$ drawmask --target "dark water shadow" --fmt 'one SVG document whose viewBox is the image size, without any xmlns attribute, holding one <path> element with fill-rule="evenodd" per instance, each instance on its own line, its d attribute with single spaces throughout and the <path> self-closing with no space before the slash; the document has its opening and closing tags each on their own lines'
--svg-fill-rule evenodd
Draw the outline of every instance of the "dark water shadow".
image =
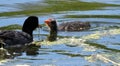
<svg viewBox="0 0 120 66">
<path fill-rule="evenodd" d="M 2 50 L 0 50 L 1 54 L 0 52 L 0 59 L 13 59 L 18 56 L 22 56 L 23 52 L 26 53 L 27 56 L 35 56 L 39 54 L 38 52 L 40 47 L 42 47 L 40 45 L 30 44 L 31 45 L 28 45 L 24 46 L 26 45 L 22 46 L 16 46 L 12 47 L 14 46 L 10 47 L 7 47 Z"/>
</svg>

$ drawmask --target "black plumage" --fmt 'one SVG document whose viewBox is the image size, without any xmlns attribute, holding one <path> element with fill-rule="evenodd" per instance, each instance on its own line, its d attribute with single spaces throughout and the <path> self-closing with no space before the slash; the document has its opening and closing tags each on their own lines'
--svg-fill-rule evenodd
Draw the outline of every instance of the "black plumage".
<svg viewBox="0 0 120 66">
<path fill-rule="evenodd" d="M 0 42 L 1 40 L 0 44 L 2 44 L 0 46 L 2 46 L 3 43 L 4 47 L 6 47 L 14 45 L 24 45 L 33 41 L 33 30 L 34 30 L 39 26 L 38 21 L 38 17 L 34 16 L 31 16 L 27 18 L 24 23 L 22 29 L 22 31 L 0 31 Z"/>
<path fill-rule="evenodd" d="M 48 26 L 48 28 L 49 26 L 51 30 L 53 30 L 58 31 L 56 30 L 61 31 L 81 31 L 90 29 L 91 26 L 89 22 L 82 22 L 78 21 L 70 22 L 60 23 L 62 24 L 57 25 L 56 20 L 52 19 L 47 19 L 49 20 L 45 20 L 45 22 Z"/>
</svg>

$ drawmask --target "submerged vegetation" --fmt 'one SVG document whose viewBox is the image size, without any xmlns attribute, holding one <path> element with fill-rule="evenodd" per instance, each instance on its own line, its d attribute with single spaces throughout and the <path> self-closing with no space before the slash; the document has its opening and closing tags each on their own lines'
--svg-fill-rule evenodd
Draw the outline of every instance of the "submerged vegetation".
<svg viewBox="0 0 120 66">
<path fill-rule="evenodd" d="M 91 45 L 89 46 L 94 46 L 101 49 L 104 49 L 116 52 L 120 52 L 120 50 L 109 48 L 103 45 L 95 43 L 88 41 L 87 41 L 84 43 Z"/>
<path fill-rule="evenodd" d="M 67 15 L 64 17 L 69 18 L 120 18 L 120 16 L 118 15 Z"/>
<path fill-rule="evenodd" d="M 4 21 L 9 20 L 11 20 L 10 21 L 7 23 L 12 22 L 12 25 L 3 26 L 2 28 L 0 25 L 0 30 L 21 30 L 23 26 L 18 24 L 20 23 L 14 24 L 14 20 L 17 22 L 16 16 L 23 16 L 25 17 L 31 15 L 35 15 L 40 16 L 40 22 L 40 23 L 44 23 L 42 21 L 47 18 L 51 16 L 51 15 L 56 17 L 57 14 L 58 23 L 59 22 L 69 21 L 73 21 L 77 19 L 82 21 L 82 17 L 83 18 L 86 18 L 84 20 L 89 22 L 90 21 L 91 25 L 91 26 L 90 30 L 77 32 L 59 32 L 57 38 L 57 40 L 53 42 L 51 42 L 47 40 L 46 39 L 49 33 L 45 27 L 45 24 L 41 24 L 43 28 L 37 32 L 38 31 L 34 32 L 34 36 L 35 38 L 32 44 L 36 44 L 35 48 L 34 45 L 25 47 L 22 47 L 22 52 L 14 53 L 13 54 L 15 57 L 15 60 L 11 59 L 9 59 L 13 61 L 6 61 L 6 62 L 3 66 L 7 65 L 8 64 L 13 65 L 18 64 L 22 64 L 26 63 L 32 65 L 37 65 L 46 66 L 52 64 L 52 66 L 54 66 L 54 64 L 59 66 L 66 64 L 65 66 L 67 66 L 67 64 L 73 66 L 82 64 L 86 66 L 93 65 L 112 65 L 110 66 L 116 65 L 120 65 L 119 60 L 120 62 L 120 50 L 118 47 L 120 44 L 119 40 L 120 32 L 120 25 L 119 20 L 120 22 L 120 15 L 119 17 L 120 12 L 108 14 L 111 12 L 115 11 L 110 9 L 110 12 L 106 15 L 107 12 L 103 13 L 100 13 L 105 11 L 103 10 L 109 11 L 109 9 L 105 9 L 103 8 L 110 7 L 119 7 L 120 5 L 100 3 L 94 2 L 82 2 L 79 0 L 39 0 L 37 1 L 29 2 L 13 4 L 10 6 L 6 4 L 4 4 L 10 7 L 17 8 L 14 11 L 0 12 L 0 17 L 6 17 L 5 20 L 1 18 L 1 22 L 0 23 L 4 23 Z M 3 60 L 5 55 L 0 54 L 0 66 L 1 64 L 1 60 Z M 85 12 L 81 15 L 80 15 L 83 11 L 87 11 L 87 13 Z M 103 18 L 103 20 L 101 19 L 97 20 L 96 18 Z M 92 62 L 91 63 L 87 62 L 90 61 L 90 58 Z M 11 49 L 12 53 L 14 50 L 15 49 Z M 92 18 L 93 20 L 89 20 L 89 18 Z M 12 19 L 11 18 L 11 16 L 12 17 L 16 19 Z M 119 10 L 120 10 L 116 8 L 115 10 Z M 116 19 L 112 21 L 115 17 Z M 104 22 L 104 19 L 108 19 L 106 20 Z M 0 53 L 3 53 L 1 50 Z M 18 57 L 15 56 L 19 55 Z M 0 5 L 0 6 L 4 6 L 2 5 Z M 96 11 L 99 10 L 99 12 Z M 42 47 L 39 46 L 42 45 Z M 69 61 L 70 63 L 70 64 L 68 63 Z M 92 9 L 92 14 L 91 12 Z M 95 14 L 94 12 L 95 9 Z M 60 14 L 60 17 L 58 17 L 59 16 Z M 10 18 L 10 19 L 7 19 L 8 18 Z M 43 29 L 45 28 L 46 30 Z M 103 42 L 105 41 L 106 43 Z M 20 61 L 15 61 L 18 60 Z M 118 62 L 119 64 L 116 63 Z M 62 14 L 62 18 L 61 16 Z M 115 56 L 115 60 L 114 58 Z M 87 61 L 86 59 L 87 57 Z M 27 58 L 27 62 L 26 60 Z M 72 59 L 72 63 L 71 61 Z"/>
<path fill-rule="evenodd" d="M 11 25 L 0 27 L 0 30 L 13 30 L 22 29 L 22 26 L 17 24 L 12 24 L 14 25 Z"/>
<path fill-rule="evenodd" d="M 21 30 L 22 29 L 22 25 L 17 24 L 13 24 L 11 25 L 0 27 L 0 30 Z M 41 24 L 42 27 L 46 26 L 44 25 L 46 24 Z"/>
<path fill-rule="evenodd" d="M 91 10 L 102 9 L 100 8 L 109 6 L 110 7 L 118 6 L 120 5 L 108 4 L 98 3 L 92 2 L 94 3 L 82 2 L 77 0 L 71 1 L 73 0 L 66 0 L 68 1 L 60 0 L 61 1 L 55 0 L 44 0 L 43 4 L 41 6 L 41 2 L 38 1 L 37 3 L 28 3 L 20 4 L 13 6 L 15 7 L 19 10 L 15 11 L 9 12 L 4 12 L 0 13 L 0 16 L 9 16 L 22 15 L 26 15 L 39 14 L 43 15 L 45 13 L 53 13 L 56 12 L 54 13 L 61 11 L 72 11 L 87 10 Z"/>
</svg>

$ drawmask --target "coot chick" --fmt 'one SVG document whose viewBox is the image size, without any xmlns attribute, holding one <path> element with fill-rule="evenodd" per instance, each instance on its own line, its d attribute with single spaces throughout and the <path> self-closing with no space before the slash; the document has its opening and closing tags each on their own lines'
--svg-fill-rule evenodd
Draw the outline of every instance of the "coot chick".
<svg viewBox="0 0 120 66">
<path fill-rule="evenodd" d="M 39 28 L 38 17 L 34 16 L 31 16 L 27 18 L 24 23 L 22 29 L 22 31 L 9 31 L 11 30 L 7 31 L 0 31 L 0 38 L 1 42 L 0 43 L 1 45 L 0 46 L 4 46 L 2 45 L 3 43 L 5 48 L 6 47 L 17 45 L 24 45 L 33 41 L 33 30 L 35 30 L 38 26 Z"/>
<path fill-rule="evenodd" d="M 77 21 L 73 22 L 68 22 L 62 23 L 59 25 L 58 26 L 56 25 L 58 28 L 53 28 L 56 29 L 59 31 L 81 31 L 90 29 L 91 26 L 89 22 L 84 22 Z M 47 19 L 49 20 L 45 20 L 45 23 L 50 27 L 51 26 L 50 21 L 51 23 L 57 21 L 54 19 Z"/>
<path fill-rule="evenodd" d="M 55 41 L 57 38 L 57 30 L 58 32 L 57 28 L 57 24 L 55 20 L 49 19 L 47 20 L 45 20 L 45 24 L 49 27 L 50 31 L 50 35 L 48 36 L 48 40 L 51 41 Z"/>
</svg>

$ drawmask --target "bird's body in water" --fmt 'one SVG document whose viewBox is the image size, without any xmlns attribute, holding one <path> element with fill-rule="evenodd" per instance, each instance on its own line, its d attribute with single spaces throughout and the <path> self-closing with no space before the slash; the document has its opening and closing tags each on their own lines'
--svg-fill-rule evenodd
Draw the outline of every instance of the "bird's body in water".
<svg viewBox="0 0 120 66">
<path fill-rule="evenodd" d="M 91 27 L 90 26 L 89 22 L 81 23 L 83 22 L 71 22 L 63 23 L 58 26 L 57 27 L 57 23 L 55 19 L 48 19 L 44 21 L 46 22 L 45 23 L 50 29 L 50 34 L 48 38 L 49 41 L 53 41 L 56 40 L 58 30 L 59 31 L 78 31 L 87 30 Z"/>
<path fill-rule="evenodd" d="M 38 17 L 34 16 L 31 16 L 27 18 L 24 23 L 22 29 L 22 31 L 0 31 L 0 40 L 4 43 L 4 47 L 7 47 L 17 45 L 24 45 L 33 41 L 33 31 L 38 27 L 39 27 L 38 21 Z M 0 43 L 1 45 L 2 47 L 2 43 Z"/>
<path fill-rule="evenodd" d="M 5 44 L 5 46 L 17 45 L 22 44 L 29 43 L 33 41 L 33 38 L 28 34 L 24 32 L 16 31 L 4 31 L 0 32 L 0 40 L 2 40 Z"/>
<path fill-rule="evenodd" d="M 68 22 L 62 23 L 58 26 L 58 30 L 61 31 L 81 31 L 90 29 L 91 26 L 89 22 L 84 22 L 76 21 L 74 22 Z"/>
</svg>

